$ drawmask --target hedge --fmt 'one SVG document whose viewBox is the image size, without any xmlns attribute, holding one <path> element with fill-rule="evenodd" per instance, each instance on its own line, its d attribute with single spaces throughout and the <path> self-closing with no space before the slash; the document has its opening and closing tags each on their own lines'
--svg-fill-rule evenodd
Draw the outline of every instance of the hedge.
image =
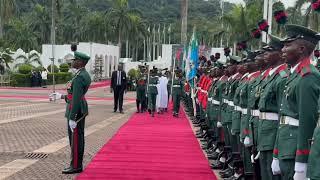
<svg viewBox="0 0 320 180">
<path fill-rule="evenodd" d="M 71 80 L 73 75 L 71 74 L 73 73 L 67 72 L 61 72 L 57 73 L 53 73 L 55 74 L 55 84 L 64 84 L 68 82 L 70 80 Z M 48 73 L 48 81 L 47 83 L 51 85 L 52 83 L 53 75 L 52 73 Z"/>
<path fill-rule="evenodd" d="M 14 73 L 11 76 L 11 86 L 18 87 L 30 87 L 31 85 L 31 73 L 28 74 Z M 64 84 L 68 81 L 72 79 L 72 73 L 60 72 L 58 73 L 54 73 L 55 75 L 55 83 L 58 84 Z M 52 73 L 48 73 L 48 79 L 47 83 L 48 85 L 52 85 Z"/>
</svg>

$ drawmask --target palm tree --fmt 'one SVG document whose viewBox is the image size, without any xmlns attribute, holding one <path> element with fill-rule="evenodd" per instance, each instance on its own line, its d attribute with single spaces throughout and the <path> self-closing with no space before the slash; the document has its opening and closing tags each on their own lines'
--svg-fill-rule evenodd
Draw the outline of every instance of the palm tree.
<svg viewBox="0 0 320 180">
<path fill-rule="evenodd" d="M 23 19 L 24 20 L 19 19 L 15 19 L 9 22 L 8 30 L 6 34 L 7 40 L 10 45 L 16 49 L 20 48 L 26 51 L 30 51 L 33 49 L 38 49 L 37 35 L 36 32 L 32 31 L 29 24 L 26 23 L 27 21 Z"/>
<path fill-rule="evenodd" d="M 13 57 L 12 59 L 13 52 L 8 48 L 6 48 L 6 49 L 0 52 L 0 69 L 1 73 L 0 74 L 3 74 L 5 69 L 8 68 L 6 69 L 10 69 L 10 68 L 9 64 L 13 62 Z"/>
<path fill-rule="evenodd" d="M 120 56 L 121 58 L 121 49 L 122 37 L 128 35 L 128 30 L 129 32 L 132 27 L 132 16 L 139 14 L 140 14 L 137 10 L 131 9 L 129 8 L 128 4 L 128 0 L 115 0 L 111 9 L 107 14 L 108 18 L 112 21 L 113 26 L 115 27 L 116 31 L 118 34 L 118 43 Z"/>
<path fill-rule="evenodd" d="M 0 0 L 0 38 L 4 37 L 3 36 L 3 30 L 4 24 L 8 22 L 9 20 L 13 15 L 15 11 L 16 7 L 16 1 L 14 0 Z"/>
<path fill-rule="evenodd" d="M 15 64 L 14 68 L 18 68 L 20 65 L 25 64 L 32 66 L 36 65 L 34 64 L 42 66 L 42 63 L 40 59 L 40 54 L 36 51 L 33 50 L 26 54 L 22 54 L 17 57 L 16 57 L 15 61 L 20 61 L 20 62 Z M 22 64 L 21 62 L 22 60 Z"/>
<path fill-rule="evenodd" d="M 48 9 L 45 7 L 39 4 L 37 4 L 34 8 L 33 12 L 31 14 L 31 20 L 30 22 L 31 28 L 33 31 L 34 32 L 38 32 L 38 40 L 39 44 L 49 43 L 48 42 L 50 41 L 50 31 L 51 21 Z"/>
<path fill-rule="evenodd" d="M 234 7 L 231 12 L 223 16 L 222 19 L 226 26 L 227 31 L 226 32 L 229 36 L 229 42 L 236 42 L 250 39 L 250 30 L 256 27 L 257 26 L 257 22 L 262 19 L 261 2 L 257 1 L 253 2 L 254 1 L 251 1 L 249 6 L 245 7 L 244 7 L 240 5 Z M 252 41 L 253 45 L 257 45 L 257 41 Z"/>
<path fill-rule="evenodd" d="M 84 25 L 82 30 L 82 39 L 86 41 L 91 41 L 95 42 L 104 43 L 106 40 L 107 36 L 106 32 L 108 31 L 108 25 L 106 22 L 106 20 L 103 13 L 99 12 L 94 12 L 87 14 L 83 19 L 82 21 Z"/>
</svg>

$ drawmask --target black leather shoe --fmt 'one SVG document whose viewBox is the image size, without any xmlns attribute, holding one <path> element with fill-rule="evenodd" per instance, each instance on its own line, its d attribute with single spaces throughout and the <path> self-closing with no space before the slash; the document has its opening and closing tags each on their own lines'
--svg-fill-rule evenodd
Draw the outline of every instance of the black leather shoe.
<svg viewBox="0 0 320 180">
<path fill-rule="evenodd" d="M 80 168 L 75 169 L 71 167 L 65 169 L 61 172 L 64 174 L 73 174 L 82 172 L 83 170 L 84 169 Z"/>
<path fill-rule="evenodd" d="M 233 170 L 228 168 L 226 172 L 222 174 L 220 174 L 221 178 L 229 178 L 233 176 L 234 175 L 234 171 Z"/>
<path fill-rule="evenodd" d="M 211 164 L 211 168 L 214 169 L 222 169 L 224 164 L 218 160 L 215 161 Z"/>
<path fill-rule="evenodd" d="M 122 111 L 119 112 L 122 114 L 124 114 L 124 112 Z"/>
</svg>

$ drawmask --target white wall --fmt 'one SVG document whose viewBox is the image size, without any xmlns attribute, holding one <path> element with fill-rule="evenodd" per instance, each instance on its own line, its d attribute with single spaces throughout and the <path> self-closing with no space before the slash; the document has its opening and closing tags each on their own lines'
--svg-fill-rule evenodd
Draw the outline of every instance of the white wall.
<svg viewBox="0 0 320 180">
<path fill-rule="evenodd" d="M 108 45 L 96 43 L 80 42 L 76 49 L 79 51 L 88 54 L 91 58 L 86 67 L 87 70 L 92 77 L 93 75 L 94 66 L 95 62 L 95 57 L 98 56 L 98 57 L 102 56 L 103 58 L 103 76 L 106 77 L 110 77 L 110 69 L 106 69 L 111 67 L 111 72 L 117 68 L 117 66 L 119 59 L 119 47 L 117 46 Z M 71 53 L 70 44 L 66 44 L 62 45 L 56 45 L 54 46 L 55 54 L 55 63 L 58 67 L 61 63 L 65 63 L 64 57 L 68 54 Z M 50 59 L 52 56 L 52 46 L 50 45 L 44 44 L 46 45 L 42 45 L 42 53 L 41 57 L 40 57 L 43 63 L 44 67 L 46 67 L 51 64 L 51 60 Z"/>
<path fill-rule="evenodd" d="M 146 62 L 149 66 L 151 68 L 154 66 L 161 69 L 167 68 L 169 69 L 171 65 L 172 59 L 172 45 L 167 44 L 163 44 L 162 47 L 162 58 L 160 55 L 157 60 L 150 62 Z M 133 68 L 136 69 L 138 68 L 138 65 L 142 65 L 145 63 L 137 62 L 131 62 L 131 59 L 129 58 L 123 58 L 124 68 L 127 74 L 129 70 Z"/>
</svg>

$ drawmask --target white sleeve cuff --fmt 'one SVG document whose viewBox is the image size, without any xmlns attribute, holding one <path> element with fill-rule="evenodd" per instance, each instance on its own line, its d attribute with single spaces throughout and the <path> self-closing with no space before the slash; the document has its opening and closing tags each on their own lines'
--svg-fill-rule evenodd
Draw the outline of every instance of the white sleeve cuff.
<svg viewBox="0 0 320 180">
<path fill-rule="evenodd" d="M 307 170 L 307 163 L 305 163 L 295 162 L 295 172 L 306 172 Z"/>
</svg>

